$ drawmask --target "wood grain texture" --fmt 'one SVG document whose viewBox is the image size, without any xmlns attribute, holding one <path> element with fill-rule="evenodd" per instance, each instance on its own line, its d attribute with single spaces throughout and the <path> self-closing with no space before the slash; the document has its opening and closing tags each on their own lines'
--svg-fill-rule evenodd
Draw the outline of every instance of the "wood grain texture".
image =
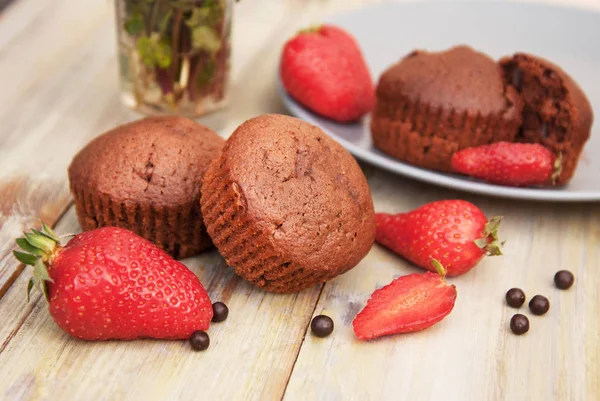
<svg viewBox="0 0 600 401">
<path fill-rule="evenodd" d="M 58 0 L 52 10 L 42 9 L 57 18 L 51 23 L 44 18 L 32 19 L 34 0 L 23 0 L 7 13 L 29 19 L 30 31 L 13 25 L 14 31 L 0 24 L 7 32 L 0 52 L 16 54 L 14 59 L 0 58 L 0 73 L 15 74 L 18 70 L 25 74 L 10 82 L 0 95 L 7 108 L 0 111 L 4 123 L 0 130 L 0 185 L 3 189 L 0 204 L 0 296 L 0 316 L 5 317 L 0 330 L 0 399 L 196 399 L 200 393 L 204 399 L 281 399 L 321 287 L 288 296 L 266 294 L 235 277 L 215 252 L 187 261 L 188 266 L 200 276 L 212 299 L 226 301 L 231 311 L 228 322 L 211 327 L 211 352 L 199 354 L 190 351 L 187 343 L 150 341 L 89 343 L 71 339 L 55 325 L 39 295 L 28 305 L 23 297 L 29 271 L 19 275 L 23 267 L 12 259 L 13 239 L 27 227 L 37 224 L 39 217 L 53 223 L 69 202 L 66 168 L 73 155 L 94 136 L 115 125 L 139 117 L 121 106 L 119 102 L 111 7 L 103 0 L 75 4 Z M 245 119 L 263 112 L 282 111 L 272 84 L 281 43 L 299 27 L 290 21 L 308 21 L 307 13 L 318 11 L 318 6 L 306 7 L 303 1 L 266 0 L 261 3 L 271 12 L 257 15 L 253 4 L 236 7 L 234 38 L 232 105 L 228 109 L 201 121 L 227 135 Z M 58 232 L 71 232 L 78 229 L 72 209 L 59 224 Z M 29 59 L 20 49 L 41 47 L 34 64 L 20 65 Z"/>
<path fill-rule="evenodd" d="M 239 399 L 269 400 L 274 395 L 282 395 L 321 286 L 297 294 L 283 295 L 269 294 L 239 279 L 216 252 L 212 251 L 200 257 L 186 260 L 186 264 L 204 283 L 212 299 L 226 302 L 231 311 L 226 322 L 210 325 L 211 346 L 207 352 L 193 352 L 186 341 L 129 341 L 87 342 L 74 339 L 59 329 L 49 315 L 44 300 L 38 300 L 33 307 L 25 304 L 24 299 L 26 280 L 20 279 L 12 286 L 0 304 L 0 316 L 11 316 L 8 322 L 15 330 L 7 331 L 4 324 L 0 332 L 0 344 L 5 343 L 0 355 L 0 399 L 13 400 L 26 399 L 95 400 L 142 399 L 146 400 Z M 58 233 L 71 232 L 79 229 L 73 207 L 65 216 L 57 228 Z M 22 312 L 13 318 L 15 311 Z"/>
<path fill-rule="evenodd" d="M 118 124 L 140 117 L 119 104 L 111 1 L 19 0 L 0 15 L 0 75 L 6 77 L 0 96 L 0 242 L 0 399 L 189 400 L 195 399 L 326 400 L 442 399 L 447 400 L 600 400 L 599 276 L 594 270 L 600 261 L 599 205 L 551 205 L 468 197 L 488 213 L 506 216 L 501 235 L 509 239 L 505 257 L 490 259 L 468 275 L 450 280 L 459 288 L 456 310 L 439 325 L 418 335 L 392 337 L 368 343 L 355 341 L 350 323 L 373 290 L 400 275 L 416 271 L 394 255 L 376 246 L 356 269 L 326 284 L 319 298 L 320 286 L 294 295 L 269 295 L 236 278 L 215 252 L 184 261 L 202 279 L 212 299 L 226 301 L 231 311 L 228 321 L 210 327 L 211 347 L 206 353 L 192 353 L 185 342 L 146 341 L 89 343 L 69 338 L 53 323 L 39 294 L 27 305 L 23 296 L 29 272 L 11 258 L 12 240 L 26 227 L 37 224 L 39 218 L 55 223 L 70 203 L 65 169 L 74 154 L 94 136 Z M 234 17 L 231 107 L 201 120 L 225 136 L 246 119 L 267 112 L 285 112 L 274 89 L 281 43 L 300 27 L 321 22 L 324 15 L 381 0 L 245 0 L 236 5 Z M 377 210 L 405 211 L 429 201 L 466 195 L 421 184 L 366 167 Z M 519 285 L 530 297 L 539 292 L 549 296 L 552 307 L 545 317 L 531 317 L 531 332 L 522 338 L 510 335 L 507 322 L 515 311 L 502 305 L 505 290 Z M 307 331 L 312 312 L 332 315 L 337 325 L 332 337 L 317 340 Z M 565 293 L 552 288 L 552 274 L 563 267 L 576 273 L 577 285 Z M 79 230 L 71 208 L 57 225 L 60 233 Z M 591 0 L 578 0 L 578 4 L 596 4 Z"/>
<path fill-rule="evenodd" d="M 6 25 L 0 23 L 0 34 L 7 33 L 0 41 L 0 75 L 14 78 L 7 80 L 0 95 L 2 125 L 0 129 L 0 251 L 0 296 L 22 268 L 11 257 L 12 241 L 25 227 L 38 225 L 41 218 L 52 224 L 68 204 L 70 199 L 66 177 L 66 168 L 73 154 L 92 137 L 118 123 L 135 116 L 121 108 L 115 100 L 115 94 L 118 88 L 115 78 L 114 51 L 110 9 L 102 2 L 54 2 L 55 7 L 40 5 L 37 1 L 23 0 L 6 10 L 6 21 L 13 23 L 12 14 L 24 18 L 24 26 L 14 25 L 16 32 L 4 32 Z"/>
<path fill-rule="evenodd" d="M 378 172 L 370 180 L 377 211 L 402 212 L 441 198 L 466 198 L 479 206 L 488 214 L 505 216 L 499 233 L 507 241 L 504 257 L 487 257 L 476 269 L 465 275 L 447 280 L 457 286 L 458 296 L 454 311 L 438 325 L 420 333 L 393 336 L 369 342 L 360 342 L 354 337 L 351 322 L 373 291 L 399 276 L 420 271 L 377 244 L 358 267 L 326 284 L 315 311 L 330 315 L 338 326 L 330 338 L 320 339 L 307 335 L 287 389 L 285 400 L 379 400 L 383 399 L 422 400 L 593 400 L 598 399 L 600 362 L 599 335 L 600 304 L 597 289 L 600 283 L 597 267 L 600 263 L 600 209 L 597 204 L 581 205 L 557 205 L 488 199 L 445 191 Z M 529 298 L 540 293 L 550 298 L 551 310 L 542 317 L 533 316 L 525 306 L 518 311 L 504 305 L 504 292 L 513 287 L 523 288 Z M 519 312 L 529 316 L 531 327 L 529 334 L 520 337 L 513 335 L 508 326 L 511 316 Z M 554 273 L 562 269 L 570 269 L 578 279 L 570 291 L 559 291 L 553 284 Z"/>
</svg>

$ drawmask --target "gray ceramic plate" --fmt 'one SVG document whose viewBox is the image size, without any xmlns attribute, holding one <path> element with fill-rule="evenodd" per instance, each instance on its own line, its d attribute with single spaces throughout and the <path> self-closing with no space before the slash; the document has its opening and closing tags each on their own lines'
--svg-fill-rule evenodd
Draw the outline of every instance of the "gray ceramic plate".
<svg viewBox="0 0 600 401">
<path fill-rule="evenodd" d="M 600 111 L 600 14 L 590 11 L 535 4 L 479 2 L 446 3 L 416 2 L 412 3 L 389 3 L 335 16 L 330 21 L 350 31 L 358 39 L 375 79 L 387 67 L 415 48 L 442 50 L 457 44 L 468 44 L 497 58 L 519 51 L 529 52 L 549 59 L 562 66 L 585 90 L 596 113 Z M 347 125 L 337 124 L 314 114 L 300 106 L 285 93 L 279 84 L 280 95 L 291 113 L 320 127 L 358 158 L 380 167 L 408 177 L 443 186 L 477 193 L 503 197 L 551 201 L 600 201 L 600 122 L 594 125 L 591 139 L 587 144 L 575 176 L 567 187 L 556 189 L 517 188 L 492 185 L 455 175 L 444 174 L 416 167 L 394 159 L 375 149 L 371 142 L 367 119 L 361 123 Z"/>
</svg>

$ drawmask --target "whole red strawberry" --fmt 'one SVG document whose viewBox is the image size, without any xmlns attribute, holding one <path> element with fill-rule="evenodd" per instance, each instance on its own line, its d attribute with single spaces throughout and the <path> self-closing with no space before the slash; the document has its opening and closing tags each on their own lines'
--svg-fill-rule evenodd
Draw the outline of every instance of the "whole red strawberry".
<svg viewBox="0 0 600 401">
<path fill-rule="evenodd" d="M 446 200 L 427 204 L 407 213 L 402 213 L 394 215 L 383 213 L 377 213 L 376 241 L 417 265 L 431 271 L 435 270 L 431 263 L 431 259 L 438 260 L 446 269 L 448 276 L 454 276 L 466 273 L 476 265 L 486 255 L 501 255 L 500 248 L 502 244 L 498 241 L 497 231 L 501 218 L 497 217 L 492 218 L 489 222 L 481 210 L 471 203 L 460 200 Z"/>
<path fill-rule="evenodd" d="M 354 331 L 358 339 L 367 340 L 386 335 L 419 331 L 430 327 L 441 320 L 451 312 L 454 306 L 457 294 L 455 286 L 447 284 L 443 277 L 445 269 L 436 261 L 432 261 L 432 266 L 438 269 L 439 273 L 412 274 L 395 279 L 390 284 L 375 291 L 371 296 L 365 307 L 355 318 L 353 322 Z"/>
<path fill-rule="evenodd" d="M 323 25 L 316 28 L 302 31 L 285 44 L 281 58 L 280 73 L 282 82 L 287 92 L 304 106 L 328 118 L 341 122 L 349 122 L 359 118 L 371 110 L 374 104 L 374 86 L 367 66 L 357 43 L 351 35 L 338 27 L 330 25 Z"/>
<path fill-rule="evenodd" d="M 506 142 L 499 142 L 488 145 L 464 149 L 455 153 L 452 158 L 451 163 L 452 169 L 460 173 L 500 185 L 515 186 L 552 185 L 560 175 L 561 163 L 550 150 L 539 144 L 514 143 Z"/>
<path fill-rule="evenodd" d="M 34 230 L 16 241 L 25 252 L 15 251 L 15 255 L 21 262 L 34 266 L 34 276 L 28 285 L 28 293 L 34 285 L 43 291 L 49 303 L 49 311 L 58 326 L 72 336 L 86 340 L 131 339 L 141 338 L 186 339 L 196 330 L 207 330 L 213 314 L 211 302 L 199 279 L 183 264 L 173 259 L 162 250 L 150 242 L 127 230 L 111 227 L 102 228 L 78 234 L 62 248 L 59 239 L 49 227 L 43 225 L 43 232 Z"/>
</svg>

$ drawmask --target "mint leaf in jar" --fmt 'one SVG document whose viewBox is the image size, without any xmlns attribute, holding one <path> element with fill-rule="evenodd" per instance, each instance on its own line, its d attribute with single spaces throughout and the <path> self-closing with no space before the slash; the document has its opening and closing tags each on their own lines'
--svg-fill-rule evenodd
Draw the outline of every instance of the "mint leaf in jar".
<svg viewBox="0 0 600 401">
<path fill-rule="evenodd" d="M 149 67 L 153 67 L 155 65 L 153 53 L 154 46 L 152 40 L 146 36 L 141 36 L 137 41 L 137 50 L 140 57 L 145 65 Z"/>
<path fill-rule="evenodd" d="M 200 8 L 195 8 L 192 12 L 191 16 L 184 22 L 188 27 L 193 28 L 205 24 L 207 19 L 210 15 L 211 11 L 209 7 L 198 7 Z"/>
<path fill-rule="evenodd" d="M 188 18 L 185 20 L 185 24 L 192 29 L 201 25 L 209 26 L 213 26 L 219 23 L 222 18 L 224 10 L 224 4 L 220 1 L 205 1 L 202 6 L 194 8 Z"/>
<path fill-rule="evenodd" d="M 156 43 L 154 55 L 156 63 L 160 68 L 166 68 L 170 66 L 172 59 L 172 53 L 170 43 L 166 40 L 161 40 Z"/>
<path fill-rule="evenodd" d="M 158 40 L 158 35 L 152 35 L 151 37 L 143 36 L 138 39 L 137 44 L 137 49 L 140 57 L 146 66 L 151 67 L 157 66 L 161 68 L 166 68 L 171 65 L 172 55 L 171 46 L 167 40 Z"/>
<path fill-rule="evenodd" d="M 136 14 L 131 15 L 131 17 L 124 22 L 124 28 L 126 32 L 130 35 L 135 36 L 141 33 L 144 28 L 144 24 L 143 19 L 141 15 L 136 13 Z"/>
<path fill-rule="evenodd" d="M 219 37 L 214 30 L 209 27 L 205 26 L 198 26 L 193 29 L 192 34 L 192 46 L 196 49 L 201 49 L 206 51 L 210 53 L 216 53 L 221 46 L 221 42 Z"/>
</svg>

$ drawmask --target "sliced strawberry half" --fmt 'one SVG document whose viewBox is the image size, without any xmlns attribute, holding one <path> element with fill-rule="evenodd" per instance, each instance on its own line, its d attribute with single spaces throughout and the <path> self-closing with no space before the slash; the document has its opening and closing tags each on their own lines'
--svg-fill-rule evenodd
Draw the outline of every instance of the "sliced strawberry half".
<svg viewBox="0 0 600 401">
<path fill-rule="evenodd" d="M 428 272 L 423 274 L 412 274 L 395 279 L 390 284 L 375 291 L 371 296 L 365 307 L 355 318 L 353 322 L 354 332 L 359 340 L 368 340 L 387 335 L 419 331 L 430 327 L 441 320 L 451 312 L 454 306 L 457 294 L 455 286 L 447 283 L 444 278 L 445 271 L 439 262 L 433 263 L 441 274 Z"/>
</svg>

